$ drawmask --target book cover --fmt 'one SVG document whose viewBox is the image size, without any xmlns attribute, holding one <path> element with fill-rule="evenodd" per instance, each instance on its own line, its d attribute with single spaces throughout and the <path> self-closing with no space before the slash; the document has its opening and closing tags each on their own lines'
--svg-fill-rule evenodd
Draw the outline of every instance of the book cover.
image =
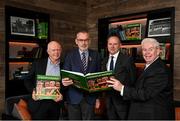
<svg viewBox="0 0 180 121">
<path fill-rule="evenodd" d="M 135 23 L 133 24 L 127 24 L 125 28 L 125 33 L 127 41 L 128 40 L 141 40 L 141 24 L 139 23 Z"/>
<path fill-rule="evenodd" d="M 37 79 L 35 93 L 35 97 L 40 100 L 45 99 L 52 99 L 54 100 L 59 94 L 60 96 L 60 76 L 53 76 L 41 75 L 37 75 Z"/>
<path fill-rule="evenodd" d="M 73 80 L 74 86 L 81 89 L 85 90 L 89 92 L 95 92 L 99 91 L 108 90 L 112 88 L 110 87 L 108 87 L 108 83 L 107 85 L 106 80 L 110 80 L 108 79 L 113 76 L 113 72 L 111 71 L 106 71 L 93 73 L 89 73 L 85 75 L 82 73 L 70 71 L 65 70 L 61 70 L 61 74 L 62 78 L 66 78 L 67 77 Z"/>
</svg>

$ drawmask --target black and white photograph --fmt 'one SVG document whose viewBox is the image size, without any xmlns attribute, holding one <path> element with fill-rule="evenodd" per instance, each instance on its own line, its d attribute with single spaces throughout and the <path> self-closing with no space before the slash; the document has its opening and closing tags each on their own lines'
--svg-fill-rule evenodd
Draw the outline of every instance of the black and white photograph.
<svg viewBox="0 0 180 121">
<path fill-rule="evenodd" d="M 11 30 L 11 34 L 14 35 L 18 35 L 31 36 L 35 36 L 35 23 L 34 19 L 25 18 L 13 16 L 10 17 Z"/>
<path fill-rule="evenodd" d="M 171 19 L 169 18 L 163 18 L 159 19 L 149 20 L 148 35 L 148 37 L 164 36 L 169 36 L 170 35 L 170 31 L 171 27 L 170 28 L 171 24 L 170 26 L 171 22 Z"/>
</svg>

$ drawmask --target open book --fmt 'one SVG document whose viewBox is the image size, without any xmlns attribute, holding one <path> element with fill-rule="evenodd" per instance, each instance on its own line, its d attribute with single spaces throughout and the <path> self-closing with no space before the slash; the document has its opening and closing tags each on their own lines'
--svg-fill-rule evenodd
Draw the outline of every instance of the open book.
<svg viewBox="0 0 180 121">
<path fill-rule="evenodd" d="M 106 71 L 93 73 L 89 73 L 85 75 L 82 73 L 76 72 L 65 70 L 61 70 L 61 74 L 62 78 L 66 78 L 67 77 L 73 80 L 73 83 L 75 87 L 85 90 L 89 92 L 95 92 L 99 91 L 108 90 L 112 88 L 110 87 L 108 87 L 108 83 L 107 85 L 106 80 L 109 80 L 110 77 L 113 76 L 113 72 L 111 71 Z"/>
<path fill-rule="evenodd" d="M 60 76 L 53 76 L 41 75 L 37 75 L 37 79 L 35 93 L 35 98 L 40 99 L 38 100 L 45 99 L 54 99 L 52 100 L 56 99 L 57 96 L 60 95 Z"/>
</svg>

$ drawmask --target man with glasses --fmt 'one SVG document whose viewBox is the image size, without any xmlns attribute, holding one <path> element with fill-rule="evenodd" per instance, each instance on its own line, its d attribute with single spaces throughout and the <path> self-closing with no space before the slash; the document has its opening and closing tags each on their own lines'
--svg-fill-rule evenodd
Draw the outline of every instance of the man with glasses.
<svg viewBox="0 0 180 121">
<path fill-rule="evenodd" d="M 131 102 L 131 106 L 129 110 L 128 120 L 170 120 L 174 119 L 173 97 L 173 90 L 172 81 L 174 80 L 170 80 L 170 74 L 169 70 L 165 64 L 160 58 L 159 56 L 160 52 L 160 48 L 159 43 L 156 39 L 150 38 L 145 38 L 141 43 L 142 47 L 142 51 L 143 57 L 146 63 L 144 71 L 142 73 L 137 80 L 135 86 L 133 87 L 128 86 L 124 85 L 120 81 L 116 79 L 111 79 L 110 81 L 106 81 L 110 84 L 109 86 L 113 87 L 116 91 L 120 92 L 123 97 L 124 100 L 130 100 Z"/>
<path fill-rule="evenodd" d="M 85 74 L 89 73 L 96 72 L 100 71 L 100 58 L 98 52 L 97 52 L 93 50 L 89 49 L 90 40 L 89 33 L 86 31 L 80 31 L 82 32 L 78 32 L 76 36 L 75 43 L 77 44 L 78 48 L 75 49 L 66 55 L 64 63 L 64 69 L 66 70 L 84 73 Z M 68 87 L 67 90 L 66 97 L 67 95 L 68 113 L 68 118 L 71 120 L 89 120 L 94 119 L 94 110 L 95 102 L 99 102 L 99 100 L 96 101 L 97 95 L 93 93 L 91 94 L 78 89 L 72 86 L 73 82 L 73 81 L 68 78 L 64 78 L 63 80 L 62 78 L 62 84 L 67 87 Z"/>
</svg>

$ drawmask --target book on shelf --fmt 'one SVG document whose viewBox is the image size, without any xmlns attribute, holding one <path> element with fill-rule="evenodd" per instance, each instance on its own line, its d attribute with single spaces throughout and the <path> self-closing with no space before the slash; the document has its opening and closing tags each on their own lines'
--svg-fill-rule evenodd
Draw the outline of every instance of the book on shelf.
<svg viewBox="0 0 180 121">
<path fill-rule="evenodd" d="M 141 24 L 139 23 L 134 23 L 132 24 L 127 24 L 125 27 L 125 31 L 126 39 L 129 40 L 141 40 Z"/>
<path fill-rule="evenodd" d="M 60 76 L 55 76 L 41 75 L 37 75 L 37 79 L 35 91 L 35 98 L 40 100 L 45 99 L 54 99 L 52 100 L 56 99 L 56 97 L 60 95 Z"/>
<path fill-rule="evenodd" d="M 110 77 L 113 77 L 113 72 L 111 71 L 105 71 L 93 73 L 89 73 L 85 75 L 82 73 L 71 71 L 65 70 L 61 70 L 61 74 L 62 78 L 67 78 L 67 77 L 73 80 L 73 85 L 76 87 L 89 92 L 96 92 L 100 91 L 109 90 L 112 88 L 110 87 L 108 87 L 108 83 L 105 81 L 110 79 Z"/>
<path fill-rule="evenodd" d="M 117 25 L 115 24 L 110 24 L 109 27 L 109 35 L 118 35 L 122 41 L 126 40 L 125 30 L 124 29 L 122 25 L 118 24 Z"/>
<path fill-rule="evenodd" d="M 166 60 L 166 43 L 160 43 L 160 49 L 161 53 L 160 51 L 160 57 L 162 60 Z"/>
<path fill-rule="evenodd" d="M 160 43 L 160 50 L 161 50 L 160 54 L 160 58 L 163 60 L 169 60 L 170 48 L 170 43 Z"/>
<path fill-rule="evenodd" d="M 32 49 L 31 52 L 31 57 L 36 58 L 41 58 L 42 57 L 43 49 L 42 47 L 36 47 Z"/>
</svg>

